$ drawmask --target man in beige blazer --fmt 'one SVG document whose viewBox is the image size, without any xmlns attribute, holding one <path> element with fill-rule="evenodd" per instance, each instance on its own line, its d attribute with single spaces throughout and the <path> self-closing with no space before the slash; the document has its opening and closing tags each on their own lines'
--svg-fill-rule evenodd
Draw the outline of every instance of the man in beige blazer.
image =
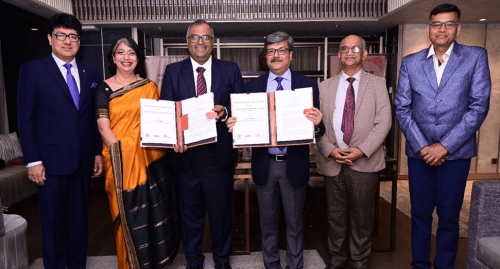
<svg viewBox="0 0 500 269">
<path fill-rule="evenodd" d="M 321 109 L 326 130 L 325 135 L 318 139 L 317 146 L 319 153 L 315 156 L 319 173 L 325 176 L 325 181 L 328 207 L 329 235 L 329 251 L 331 256 L 329 264 L 325 269 L 340 269 L 345 267 L 349 261 L 352 268 L 368 268 L 368 257 L 371 251 L 371 207 L 375 194 L 378 181 L 378 171 L 386 167 L 382 145 L 391 127 L 391 111 L 385 79 L 373 75 L 362 70 L 362 62 L 367 56 L 366 44 L 363 39 L 357 36 L 348 36 L 341 43 L 338 55 L 343 66 L 342 73 L 319 84 Z"/>
</svg>

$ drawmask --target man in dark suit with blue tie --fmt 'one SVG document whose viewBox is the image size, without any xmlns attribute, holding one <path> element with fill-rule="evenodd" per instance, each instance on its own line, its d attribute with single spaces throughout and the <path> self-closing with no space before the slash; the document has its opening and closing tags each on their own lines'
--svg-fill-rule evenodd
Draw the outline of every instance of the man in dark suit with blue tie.
<svg viewBox="0 0 500 269">
<path fill-rule="evenodd" d="M 81 24 L 74 16 L 67 14 L 56 14 L 49 21 L 48 41 L 52 48 L 52 54 L 40 60 L 25 63 L 21 66 L 18 83 L 18 122 L 20 138 L 23 150 L 24 161 L 27 165 L 29 178 L 38 185 L 38 191 L 42 232 L 43 262 L 45 268 L 64 269 L 84 269 L 86 265 L 86 254 L 88 247 L 88 210 L 89 180 L 92 174 L 100 174 L 102 170 L 102 146 L 94 112 L 94 89 L 101 78 L 98 71 L 83 62 L 75 60 L 80 44 Z"/>
<path fill-rule="evenodd" d="M 460 34 L 460 11 L 455 5 L 443 4 L 436 7 L 431 11 L 427 28 L 429 38 L 432 44 L 429 48 L 403 58 L 395 102 L 397 119 L 406 138 L 406 152 L 408 160 L 412 223 L 412 262 L 413 268 L 454 268 L 459 235 L 459 226 L 458 221 L 470 166 L 471 158 L 477 155 L 476 133 L 485 119 L 489 108 L 489 100 L 491 89 L 491 81 L 486 49 L 466 46 L 455 42 L 455 37 Z M 436 256 L 433 263 L 430 262 L 430 247 L 432 223 L 432 214 L 436 207 L 439 221 L 436 237 Z"/>
<path fill-rule="evenodd" d="M 239 68 L 235 63 L 211 58 L 214 39 L 214 31 L 207 22 L 202 20 L 197 20 L 189 26 L 186 37 L 190 58 L 167 66 L 164 75 L 161 92 L 161 99 L 175 101 L 179 101 L 204 94 L 209 91 L 213 93 L 215 105 L 213 111 L 217 113 L 217 142 L 188 149 L 183 145 L 176 145 L 173 151 L 169 151 L 169 159 L 174 168 L 176 180 L 181 217 L 182 231 L 182 244 L 188 264 L 187 269 L 194 269 L 203 268 L 204 258 L 202 251 L 202 243 L 206 211 L 208 211 L 212 238 L 212 246 L 215 268 L 231 268 L 228 257 L 231 253 L 232 233 L 232 196 L 234 165 L 237 157 L 236 152 L 232 147 L 232 139 L 225 125 L 225 121 L 230 111 L 230 93 L 243 93 L 243 82 Z"/>
<path fill-rule="evenodd" d="M 287 269 L 303 268 L 304 229 L 303 224 L 303 213 L 307 183 L 309 179 L 309 145 L 300 145 L 296 146 L 267 148 L 263 147 L 256 147 L 252 149 L 252 173 L 256 188 L 259 207 L 261 232 L 262 232 L 262 252 L 265 269 L 281 269 L 279 249 L 279 221 L 280 203 L 282 202 L 284 211 L 286 226 L 287 249 L 286 254 Z M 319 108 L 319 91 L 317 83 L 313 80 L 293 72 L 290 69 L 294 46 L 294 39 L 285 32 L 276 32 L 267 36 L 265 42 L 266 62 L 270 72 L 257 78 L 245 84 L 245 89 L 248 93 L 257 92 L 271 92 L 309 87 L 313 89 L 313 107 L 308 110 L 306 117 L 313 122 L 317 130 L 315 135 L 318 137 L 324 134 L 324 126 L 321 122 L 322 114 Z M 231 133 L 233 125 L 238 121 L 235 117 L 228 119 L 227 125 Z"/>
</svg>

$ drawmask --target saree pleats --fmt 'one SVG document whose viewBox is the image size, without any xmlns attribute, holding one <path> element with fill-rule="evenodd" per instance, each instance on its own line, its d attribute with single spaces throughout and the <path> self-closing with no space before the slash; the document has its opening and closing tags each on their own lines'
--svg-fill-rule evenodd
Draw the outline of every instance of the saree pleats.
<svg viewBox="0 0 500 269">
<path fill-rule="evenodd" d="M 159 93 L 154 83 L 144 79 L 129 85 L 112 93 L 109 98 L 109 112 L 110 126 L 119 140 L 108 148 L 104 144 L 103 155 L 106 172 L 106 188 L 113 220 L 116 224 L 116 230 L 117 254 L 120 268 L 166 268 L 172 263 L 178 251 L 180 242 L 180 227 L 178 207 L 173 175 L 170 171 L 164 149 L 148 148 L 140 148 L 140 98 L 159 99 Z M 106 111 L 99 109 L 98 115 L 106 116 Z"/>
</svg>

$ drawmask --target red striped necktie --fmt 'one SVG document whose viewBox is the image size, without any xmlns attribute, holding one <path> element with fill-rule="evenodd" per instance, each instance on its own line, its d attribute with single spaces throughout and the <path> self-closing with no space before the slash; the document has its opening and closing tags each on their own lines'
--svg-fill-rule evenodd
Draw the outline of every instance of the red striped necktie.
<svg viewBox="0 0 500 269">
<path fill-rule="evenodd" d="M 347 90 L 343 114 L 341 129 L 343 132 L 343 139 L 346 144 L 349 145 L 353 134 L 354 126 L 355 103 L 354 89 L 353 84 L 355 78 L 350 77 L 346 80 L 350 82 Z"/>
</svg>

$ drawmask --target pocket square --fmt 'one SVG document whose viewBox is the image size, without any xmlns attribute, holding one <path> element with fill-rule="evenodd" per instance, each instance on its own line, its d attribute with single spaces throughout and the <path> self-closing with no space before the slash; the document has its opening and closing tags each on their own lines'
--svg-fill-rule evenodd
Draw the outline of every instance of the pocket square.
<svg viewBox="0 0 500 269">
<path fill-rule="evenodd" d="M 97 83 L 95 82 L 93 82 L 91 86 L 91 88 L 96 88 L 97 87 Z"/>
</svg>

